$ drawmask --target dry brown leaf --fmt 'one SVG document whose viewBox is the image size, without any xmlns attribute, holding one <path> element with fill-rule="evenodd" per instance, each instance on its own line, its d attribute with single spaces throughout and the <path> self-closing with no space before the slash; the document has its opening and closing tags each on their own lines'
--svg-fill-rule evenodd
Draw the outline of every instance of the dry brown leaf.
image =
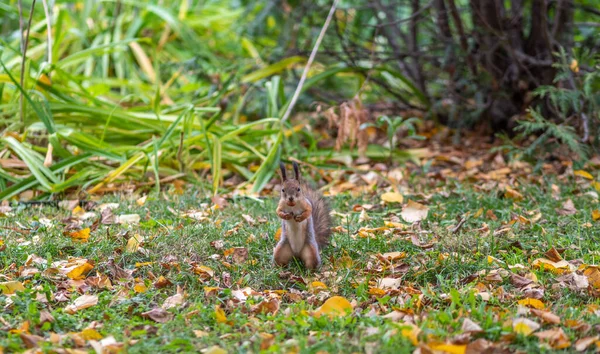
<svg viewBox="0 0 600 354">
<path fill-rule="evenodd" d="M 562 257 L 559 253 L 553 246 L 552 248 L 545 253 L 545 256 L 550 260 L 554 262 L 558 262 L 564 259 Z"/>
<path fill-rule="evenodd" d="M 241 264 L 245 263 L 248 257 L 248 249 L 244 247 L 235 247 L 233 253 L 232 257 L 235 264 Z"/>
<path fill-rule="evenodd" d="M 463 332 L 474 333 L 478 333 L 483 332 L 482 328 L 479 325 L 468 318 L 465 318 L 461 327 Z"/>
<path fill-rule="evenodd" d="M 573 215 L 577 213 L 577 209 L 576 209 L 572 200 L 568 199 L 569 200 L 565 201 L 560 209 L 556 209 L 556 212 L 560 215 Z"/>
<path fill-rule="evenodd" d="M 580 352 L 584 351 L 593 343 L 599 340 L 600 338 L 597 334 L 596 336 L 590 336 L 582 338 L 576 341 L 574 345 L 575 350 Z"/>
<path fill-rule="evenodd" d="M 72 314 L 76 313 L 78 311 L 94 306 L 98 303 L 98 296 L 94 295 L 82 295 L 76 299 L 73 303 L 65 307 L 65 312 Z"/>
<path fill-rule="evenodd" d="M 547 311 L 538 310 L 538 309 L 533 308 L 529 310 L 533 315 L 537 316 L 545 322 L 555 324 L 560 324 L 561 321 L 559 316 L 556 315 L 551 312 Z"/>
<path fill-rule="evenodd" d="M 411 223 L 423 220 L 427 217 L 429 209 L 428 207 L 420 203 L 409 200 L 407 204 L 403 209 L 400 215 L 405 221 Z"/>
<path fill-rule="evenodd" d="M 541 340 L 547 341 L 553 349 L 564 349 L 570 346 L 571 343 L 568 337 L 564 332 L 562 328 L 558 327 L 560 328 L 556 328 L 543 331 L 533 334 Z"/>
<path fill-rule="evenodd" d="M 165 323 L 169 321 L 173 318 L 173 315 L 169 312 L 162 308 L 153 308 L 152 310 L 145 312 L 141 313 L 142 317 L 150 319 L 158 323 Z"/>
</svg>

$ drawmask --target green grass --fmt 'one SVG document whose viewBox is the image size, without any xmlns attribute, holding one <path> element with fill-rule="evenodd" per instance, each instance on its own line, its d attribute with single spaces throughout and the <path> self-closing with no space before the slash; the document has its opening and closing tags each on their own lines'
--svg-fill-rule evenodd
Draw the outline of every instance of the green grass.
<svg viewBox="0 0 600 354">
<path fill-rule="evenodd" d="M 401 323 L 381 317 L 394 309 L 406 311 L 405 321 L 414 321 L 421 330 L 418 341 L 425 343 L 450 341 L 460 335 L 463 318 L 470 318 L 482 327 L 484 333 L 472 335 L 494 341 L 511 350 L 544 351 L 537 337 L 514 334 L 511 324 L 517 313 L 517 301 L 526 297 L 505 277 L 496 282 L 486 281 L 485 274 L 466 283 L 466 278 L 480 271 L 490 271 L 500 267 L 487 261 L 490 255 L 504 262 L 503 269 L 519 264 L 525 267 L 521 274 L 534 273 L 544 293 L 542 300 L 546 307 L 562 319 L 561 325 L 544 325 L 540 330 L 562 326 L 572 343 L 586 335 L 566 326 L 565 320 L 578 319 L 593 326 L 600 323 L 588 306 L 600 304 L 592 288 L 579 292 L 567 289 L 552 289 L 558 275 L 532 268 L 531 263 L 554 245 L 566 260 L 581 259 L 584 264 L 597 264 L 600 253 L 597 237 L 600 228 L 590 215 L 598 202 L 581 194 L 580 186 L 573 181 L 561 185 L 561 200 L 551 198 L 550 183 L 520 188 L 525 198 L 520 202 L 505 198 L 501 191 L 481 192 L 456 183 L 450 195 L 434 194 L 429 200 L 429 216 L 422 224 L 421 242 L 433 242 L 433 248 L 423 249 L 414 245 L 405 235 L 377 233 L 374 238 L 355 236 L 360 227 L 378 227 L 400 210 L 399 206 L 389 205 L 380 207 L 378 195 L 366 195 L 360 198 L 341 195 L 332 199 L 334 211 L 349 214 L 348 221 L 336 216 L 335 222 L 349 231 L 334 233 L 333 244 L 324 250 L 324 266 L 318 273 L 311 273 L 296 263 L 283 270 L 271 265 L 271 254 L 279 222 L 274 214 L 275 200 L 269 199 L 259 202 L 243 198 L 234 200 L 226 209 L 215 210 L 210 222 L 198 222 L 176 215 L 172 211 L 203 210 L 194 190 L 182 196 L 170 192 L 167 202 L 151 195 L 143 206 L 138 206 L 133 198 L 114 196 L 97 201 L 119 203 L 114 215 L 137 213 L 143 218 L 139 226 L 101 225 L 92 233 L 89 242 L 79 243 L 64 234 L 70 211 L 53 207 L 15 206 L 14 217 L 0 217 L 0 235 L 6 245 L 0 256 L 1 274 L 24 283 L 27 290 L 11 296 L 0 295 L 0 306 L 5 307 L 2 317 L 11 329 L 19 328 L 24 321 L 29 321 L 31 333 L 48 338 L 51 332 L 63 334 L 81 331 L 95 321 L 102 326 L 96 329 L 103 337 L 112 336 L 132 353 L 153 351 L 168 352 L 194 352 L 217 344 L 229 352 L 260 352 L 262 341 L 259 332 L 276 336 L 267 351 L 283 352 L 299 348 L 303 352 L 345 352 L 374 350 L 378 352 L 412 352 L 414 346 L 403 333 Z M 14 276 L 31 253 L 48 260 L 38 269 L 43 272 L 51 262 L 72 257 L 88 258 L 95 266 L 89 277 L 99 272 L 112 278 L 113 289 L 84 288 L 83 292 L 99 295 L 99 304 L 70 315 L 63 308 L 79 296 L 71 284 L 48 279 L 39 274 L 27 278 Z M 370 295 L 369 291 L 384 274 L 376 271 L 378 263 L 375 255 L 393 251 L 406 251 L 400 290 L 382 296 Z M 313 317 L 310 313 L 331 295 L 341 295 L 356 304 L 352 314 L 333 320 Z M 174 316 L 171 321 L 161 324 L 142 317 L 142 313 L 161 305 L 166 298 L 175 294 L 178 285 L 187 295 L 182 306 L 169 310 Z M 277 314 L 258 314 L 251 311 L 271 290 L 286 290 Z M 509 232 L 494 236 L 494 232 L 517 215 L 527 216 L 528 211 L 542 212 L 542 219 L 532 224 L 515 223 Z M 19 335 L 0 331 L 0 346 L 9 352 L 25 350 Z M 246 247 L 249 252 L 246 262 L 238 264 L 222 253 L 232 247 Z M 67 302 L 49 301 L 46 305 L 36 299 L 36 292 L 56 295 L 62 291 L 72 296 Z M 109 259 L 121 268 L 135 271 L 131 280 L 119 282 L 111 271 Z M 144 235 L 143 251 L 126 253 L 127 240 L 135 234 Z M 359 212 L 350 212 L 354 204 L 372 204 L 378 206 L 368 213 L 370 221 L 359 222 Z M 233 291 L 249 287 L 261 294 L 242 303 L 236 301 Z M 559 216 L 556 211 L 570 197 L 579 211 L 574 215 Z M 483 301 L 473 293 L 480 281 L 492 295 L 490 301 Z M 457 234 L 447 228 L 468 212 L 472 215 Z M 56 318 L 53 323 L 39 326 L 39 312 L 45 308 Z M 194 265 L 205 265 L 214 271 L 214 277 L 204 278 L 194 272 Z M 224 309 L 229 323 L 217 323 L 215 315 L 216 304 Z M 160 289 L 153 286 L 152 278 L 166 277 L 173 284 Z M 315 280 L 327 284 L 326 292 L 314 293 L 310 285 Z M 490 234 L 486 237 L 474 230 L 482 227 L 483 223 L 489 224 Z M 132 287 L 143 282 L 149 290 L 137 294 Z M 205 294 L 205 286 L 222 288 L 211 295 Z M 258 221 L 252 226 L 242 218 L 245 213 Z M 486 217 L 486 210 L 492 210 L 499 220 L 494 221 Z M 223 249 L 216 249 L 210 243 L 222 239 Z M 66 340 L 59 346 L 76 347 L 74 340 Z M 408 292 L 409 286 L 421 292 L 422 298 Z M 194 330 L 207 332 L 206 336 L 196 338 Z M 41 346 L 49 350 L 59 345 L 46 343 Z M 153 262 L 149 265 L 135 268 L 137 262 Z M 472 217 L 481 208 L 485 209 L 482 216 Z M 20 234 L 14 229 L 27 229 L 29 234 Z M 83 223 L 82 227 L 91 226 L 94 218 Z M 407 196 L 420 201 L 423 195 Z M 237 233 L 225 234 L 237 226 Z M 43 226 L 48 218 L 52 226 Z"/>
</svg>

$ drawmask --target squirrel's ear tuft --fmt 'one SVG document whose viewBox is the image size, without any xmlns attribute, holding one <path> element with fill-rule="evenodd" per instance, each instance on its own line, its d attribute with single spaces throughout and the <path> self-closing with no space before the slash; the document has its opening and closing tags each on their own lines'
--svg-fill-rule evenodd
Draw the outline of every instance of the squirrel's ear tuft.
<svg viewBox="0 0 600 354">
<path fill-rule="evenodd" d="M 280 163 L 281 177 L 283 181 L 287 181 L 285 180 L 287 179 L 285 166 L 281 161 Z"/>
<path fill-rule="evenodd" d="M 299 167 L 298 164 L 294 161 L 293 163 L 293 167 L 295 175 L 295 179 L 297 180 L 301 180 L 300 179 Z"/>
</svg>

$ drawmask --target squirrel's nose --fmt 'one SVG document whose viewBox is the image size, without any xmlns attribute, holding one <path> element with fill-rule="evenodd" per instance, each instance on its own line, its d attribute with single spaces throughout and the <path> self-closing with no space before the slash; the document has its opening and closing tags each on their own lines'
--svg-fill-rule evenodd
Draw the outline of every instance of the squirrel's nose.
<svg viewBox="0 0 600 354">
<path fill-rule="evenodd" d="M 293 201 L 294 198 L 293 197 L 289 197 L 289 201 Z"/>
</svg>

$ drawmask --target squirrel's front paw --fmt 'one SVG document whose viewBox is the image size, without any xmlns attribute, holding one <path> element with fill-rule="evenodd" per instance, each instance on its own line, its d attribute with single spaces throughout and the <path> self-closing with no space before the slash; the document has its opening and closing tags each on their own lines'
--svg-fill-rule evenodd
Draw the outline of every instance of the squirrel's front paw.
<svg viewBox="0 0 600 354">
<path fill-rule="evenodd" d="M 301 222 L 305 220 L 307 218 L 305 218 L 301 215 L 296 215 L 294 218 L 295 221 L 297 222 Z"/>
<path fill-rule="evenodd" d="M 281 219 L 287 220 L 290 220 L 293 216 L 293 214 L 291 213 L 281 212 L 279 213 L 278 214 Z"/>
</svg>

